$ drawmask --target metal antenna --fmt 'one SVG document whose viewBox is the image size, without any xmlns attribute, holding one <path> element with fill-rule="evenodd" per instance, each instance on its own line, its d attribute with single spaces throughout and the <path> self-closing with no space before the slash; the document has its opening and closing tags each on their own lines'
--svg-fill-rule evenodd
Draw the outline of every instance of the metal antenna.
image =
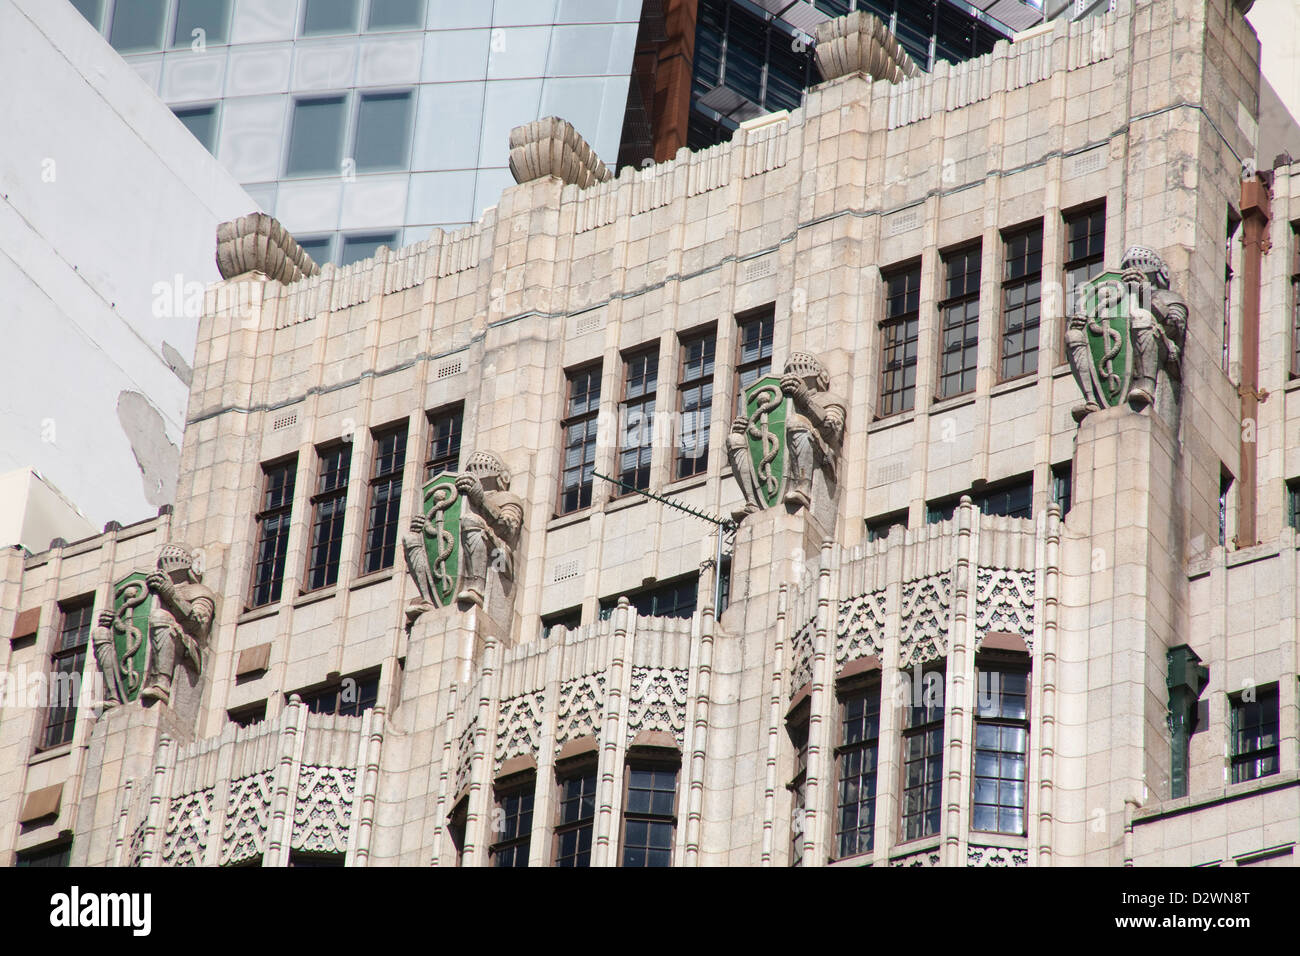
<svg viewBox="0 0 1300 956">
<path fill-rule="evenodd" d="M 633 492 L 715 525 L 718 529 L 718 543 L 715 561 L 715 588 L 713 599 L 715 621 L 717 617 L 721 591 L 721 572 L 723 541 L 724 536 L 735 531 L 738 525 L 737 520 L 717 516 L 664 496 L 640 489 L 593 470 L 594 476 L 616 485 L 625 490 Z"/>
</svg>

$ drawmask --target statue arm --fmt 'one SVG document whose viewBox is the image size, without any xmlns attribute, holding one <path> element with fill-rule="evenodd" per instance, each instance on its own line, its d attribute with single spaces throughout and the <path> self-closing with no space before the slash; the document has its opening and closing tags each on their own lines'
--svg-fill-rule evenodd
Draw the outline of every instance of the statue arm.
<svg viewBox="0 0 1300 956">
<path fill-rule="evenodd" d="M 486 503 L 484 510 L 489 520 L 491 526 L 498 538 L 505 542 L 511 542 L 515 540 L 522 528 L 524 515 L 522 507 L 518 503 L 511 501 L 498 508 Z"/>
</svg>

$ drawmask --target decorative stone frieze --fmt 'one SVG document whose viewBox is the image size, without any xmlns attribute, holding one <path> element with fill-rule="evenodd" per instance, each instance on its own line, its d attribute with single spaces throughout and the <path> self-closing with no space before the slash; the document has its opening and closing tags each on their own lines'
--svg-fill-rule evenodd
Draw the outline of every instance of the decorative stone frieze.
<svg viewBox="0 0 1300 956">
<path fill-rule="evenodd" d="M 287 284 L 319 273 L 319 267 L 286 229 L 273 217 L 260 212 L 218 225 L 216 262 L 222 279 L 230 279 L 252 272 L 262 273 L 271 279 Z"/>
<path fill-rule="evenodd" d="M 235 864 L 258 858 L 265 850 L 267 829 L 270 817 L 273 788 L 273 773 L 268 771 L 251 774 L 231 781 L 222 835 L 221 865 Z"/>
<path fill-rule="evenodd" d="M 508 759 L 519 756 L 537 756 L 543 728 L 544 694 L 541 690 L 501 700 L 495 751 L 495 762 L 498 767 Z"/>
<path fill-rule="evenodd" d="M 558 745 L 575 738 L 589 735 L 598 736 L 601 728 L 606 679 L 604 674 L 591 674 L 565 681 L 561 687 L 556 739 Z"/>
<path fill-rule="evenodd" d="M 679 747 L 683 747 L 687 705 L 688 671 L 679 668 L 633 667 L 632 672 L 627 737 L 630 742 L 640 731 L 661 731 L 673 735 Z"/>
<path fill-rule="evenodd" d="M 885 592 L 878 590 L 842 600 L 838 608 L 836 630 L 836 663 L 839 668 L 854 660 L 869 656 L 882 654 L 884 646 L 883 630 L 885 617 Z"/>
<path fill-rule="evenodd" d="M 891 867 L 936 867 L 941 865 L 941 852 L 936 848 L 889 860 Z"/>
<path fill-rule="evenodd" d="M 976 648 L 982 646 L 984 637 L 991 631 L 997 631 L 1018 634 L 1023 637 L 1028 648 L 1032 651 L 1034 623 L 1035 575 L 1034 571 L 1020 571 L 980 567 L 977 572 L 976 617 Z"/>
<path fill-rule="evenodd" d="M 208 841 L 214 801 L 214 790 L 210 787 L 202 790 L 180 796 L 172 800 L 164 833 L 162 859 L 164 866 L 201 866 Z"/>
<path fill-rule="evenodd" d="M 297 801 L 295 805 L 291 845 L 293 849 L 322 853 L 346 853 L 353 800 L 355 791 L 355 769 L 304 765 L 299 772 Z"/>
<path fill-rule="evenodd" d="M 551 176 L 557 177 L 565 183 L 584 188 L 610 179 L 612 174 L 588 143 L 568 121 L 553 116 L 543 118 L 512 129 L 510 136 L 509 167 L 517 183 L 523 183 Z"/>
<path fill-rule="evenodd" d="M 970 845 L 968 849 L 967 860 L 967 867 L 1024 867 L 1029 865 L 1029 855 L 1027 849 L 1018 849 L 1012 848 Z"/>
<path fill-rule="evenodd" d="M 791 698 L 804 686 L 811 681 L 815 631 L 815 619 L 807 622 L 795 632 L 791 640 L 791 676 L 789 694 Z"/>
<path fill-rule="evenodd" d="M 951 579 L 949 573 L 945 572 L 922 579 L 905 583 L 902 588 L 900 650 L 900 667 L 918 666 L 946 655 L 951 599 Z"/>
</svg>

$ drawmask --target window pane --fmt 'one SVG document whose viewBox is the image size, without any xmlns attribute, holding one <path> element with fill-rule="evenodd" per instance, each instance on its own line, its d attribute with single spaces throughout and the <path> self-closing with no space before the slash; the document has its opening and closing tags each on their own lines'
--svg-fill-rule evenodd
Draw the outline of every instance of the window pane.
<svg viewBox="0 0 1300 956">
<path fill-rule="evenodd" d="M 110 38 L 111 45 L 121 53 L 156 51 L 162 48 L 164 23 L 166 11 L 166 0 L 117 0 L 114 10 Z"/>
<path fill-rule="evenodd" d="M 356 145 L 354 151 L 358 171 L 366 171 L 404 168 L 408 165 L 412 95 L 408 92 L 400 93 L 362 96 L 359 109 Z"/>
<path fill-rule="evenodd" d="M 175 114 L 192 134 L 208 151 L 212 152 L 215 140 L 216 122 L 216 106 L 206 106 L 193 108 L 177 110 Z"/>
<path fill-rule="evenodd" d="M 377 30 L 409 28 L 419 28 L 424 25 L 425 15 L 425 7 L 424 0 L 371 0 L 367 29 L 372 31 Z"/>
<path fill-rule="evenodd" d="M 194 34 L 194 30 L 202 30 L 201 38 L 206 45 L 227 43 L 228 37 L 228 29 L 230 0 L 179 0 L 177 19 L 173 37 L 173 46 L 178 47 L 192 46 L 197 39 Z"/>
<path fill-rule="evenodd" d="M 342 154 L 342 135 L 345 106 L 343 96 L 324 99 L 300 100 L 295 104 L 287 172 L 291 175 L 316 173 L 321 174 L 333 174 L 340 170 Z"/>
<path fill-rule="evenodd" d="M 379 235 L 351 236 L 344 238 L 342 254 L 339 264 L 346 266 L 361 260 L 373 257 L 381 246 L 387 246 L 391 248 L 396 244 L 396 233 L 388 233 Z"/>
<path fill-rule="evenodd" d="M 303 28 L 303 35 L 330 33 L 350 33 L 356 31 L 358 18 L 358 0 L 307 0 Z"/>
<path fill-rule="evenodd" d="M 300 245 L 319 267 L 332 262 L 332 237 L 322 237 L 298 240 Z"/>
<path fill-rule="evenodd" d="M 71 0 L 74 7 L 96 30 L 100 30 L 103 8 L 103 0 Z"/>
</svg>

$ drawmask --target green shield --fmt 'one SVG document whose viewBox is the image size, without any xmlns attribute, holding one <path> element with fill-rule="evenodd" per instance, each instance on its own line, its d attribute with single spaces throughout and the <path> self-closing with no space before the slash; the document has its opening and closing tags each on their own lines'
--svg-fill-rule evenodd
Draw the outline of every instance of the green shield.
<svg viewBox="0 0 1300 956">
<path fill-rule="evenodd" d="M 770 508 L 780 502 L 783 491 L 786 461 L 786 424 L 788 400 L 781 388 L 780 379 L 774 376 L 767 376 L 753 383 L 745 392 L 745 412 L 748 423 L 746 434 L 760 497 L 764 506 Z"/>
<path fill-rule="evenodd" d="M 462 498 L 455 484 L 457 475 L 445 472 L 426 483 L 422 492 L 422 511 L 428 519 L 424 534 L 425 550 L 433 580 L 434 590 L 439 606 L 448 606 L 455 595 L 458 577 L 460 540 L 459 529 Z"/>
<path fill-rule="evenodd" d="M 124 703 L 136 700 L 145 677 L 148 658 L 149 617 L 153 607 L 154 596 L 146 584 L 147 573 L 137 571 L 118 581 L 113 587 L 113 605 L 114 617 L 112 628 L 115 656 Z"/>
<path fill-rule="evenodd" d="M 1133 357 L 1130 328 L 1131 314 L 1131 291 L 1118 272 L 1105 272 L 1078 287 L 1078 308 L 1087 318 L 1086 332 L 1091 357 L 1090 370 L 1097 394 L 1108 407 L 1114 407 L 1126 398 L 1131 381 Z"/>
</svg>

